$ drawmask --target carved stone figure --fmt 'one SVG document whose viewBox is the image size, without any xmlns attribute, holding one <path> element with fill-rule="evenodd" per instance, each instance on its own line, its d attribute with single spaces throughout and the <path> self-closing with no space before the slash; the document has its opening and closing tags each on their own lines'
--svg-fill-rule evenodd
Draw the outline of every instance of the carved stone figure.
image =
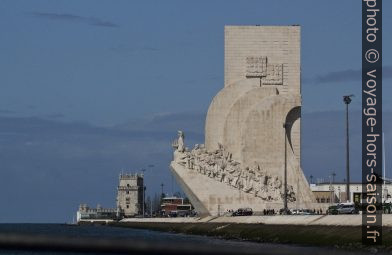
<svg viewBox="0 0 392 255">
<path fill-rule="evenodd" d="M 183 131 L 178 131 L 178 143 L 177 143 L 178 145 L 177 150 L 180 152 L 184 152 L 185 150 L 184 139 L 184 135 Z"/>
<path fill-rule="evenodd" d="M 178 139 L 176 140 L 172 143 L 172 147 L 175 149 L 174 152 L 174 161 L 182 165 L 190 164 L 189 163 L 187 157 L 189 156 L 184 152 L 186 152 L 184 142 L 184 134 L 182 131 L 178 131 Z"/>
</svg>

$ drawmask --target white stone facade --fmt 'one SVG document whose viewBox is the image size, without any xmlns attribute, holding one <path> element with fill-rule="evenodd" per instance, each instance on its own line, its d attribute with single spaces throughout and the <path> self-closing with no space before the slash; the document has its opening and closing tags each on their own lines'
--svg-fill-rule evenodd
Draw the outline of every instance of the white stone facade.
<svg viewBox="0 0 392 255">
<path fill-rule="evenodd" d="M 334 203 L 341 202 L 346 202 L 346 183 L 319 183 L 317 184 L 311 184 L 310 187 L 313 192 L 333 192 L 335 199 L 334 201 L 333 197 L 328 201 L 324 201 L 331 203 L 336 202 Z M 392 202 L 392 183 L 387 183 L 384 185 L 382 185 L 382 199 L 383 203 L 388 203 Z M 362 183 L 350 183 L 350 200 L 355 202 L 358 195 L 362 193 Z"/>
</svg>

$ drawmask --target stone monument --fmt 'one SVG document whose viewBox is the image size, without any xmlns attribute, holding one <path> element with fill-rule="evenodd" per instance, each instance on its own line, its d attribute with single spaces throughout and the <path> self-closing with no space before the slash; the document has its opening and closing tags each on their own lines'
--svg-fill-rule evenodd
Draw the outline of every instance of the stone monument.
<svg viewBox="0 0 392 255">
<path fill-rule="evenodd" d="M 117 200 L 116 198 L 117 208 L 121 217 L 133 217 L 137 215 L 141 215 L 143 212 L 142 207 L 143 209 L 143 198 L 144 176 L 141 174 L 119 174 L 119 184 L 117 190 Z"/>
<path fill-rule="evenodd" d="M 315 208 L 314 198 L 300 166 L 301 152 L 300 127 L 301 107 L 300 56 L 300 26 L 225 26 L 225 68 L 224 87 L 214 98 L 208 110 L 205 127 L 205 144 L 196 145 L 191 149 L 185 148 L 185 137 L 183 131 L 178 131 L 178 139 L 173 142 L 174 158 L 171 164 L 172 171 L 178 182 L 200 215 L 220 215 L 226 211 L 247 207 L 257 211 L 265 209 L 283 209 L 285 199 L 289 208 Z M 287 191 L 285 196 L 284 188 L 287 181 Z"/>
</svg>

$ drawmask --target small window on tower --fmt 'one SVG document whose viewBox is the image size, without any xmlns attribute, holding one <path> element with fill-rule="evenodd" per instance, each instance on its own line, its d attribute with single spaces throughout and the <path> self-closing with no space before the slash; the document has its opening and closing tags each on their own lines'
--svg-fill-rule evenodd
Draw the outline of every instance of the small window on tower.
<svg viewBox="0 0 392 255">
<path fill-rule="evenodd" d="M 129 205 L 126 205 L 126 208 L 129 209 Z"/>
</svg>

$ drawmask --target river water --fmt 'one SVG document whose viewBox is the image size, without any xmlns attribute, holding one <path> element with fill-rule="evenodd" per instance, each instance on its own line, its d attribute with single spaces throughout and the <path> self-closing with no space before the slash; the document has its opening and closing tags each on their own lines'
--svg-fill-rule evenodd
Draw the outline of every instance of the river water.
<svg viewBox="0 0 392 255">
<path fill-rule="evenodd" d="M 92 238 L 124 240 L 124 242 L 136 242 L 141 241 L 153 244 L 157 242 L 173 245 L 180 243 L 187 243 L 212 247 L 218 250 L 223 247 L 238 251 L 239 255 L 243 249 L 250 249 L 260 251 L 260 254 L 348 254 L 349 252 L 332 248 L 301 246 L 279 244 L 259 243 L 243 241 L 227 240 L 204 236 L 179 234 L 146 230 L 105 226 L 76 226 L 61 224 L 0 224 L 0 234 L 19 234 L 37 236 L 37 235 L 65 237 Z M 15 250 L 3 249 L 0 245 L 0 253 L 3 254 L 60 254 L 72 254 L 69 252 L 62 252 L 31 250 Z M 74 254 L 83 254 L 81 253 L 71 253 Z"/>
</svg>

